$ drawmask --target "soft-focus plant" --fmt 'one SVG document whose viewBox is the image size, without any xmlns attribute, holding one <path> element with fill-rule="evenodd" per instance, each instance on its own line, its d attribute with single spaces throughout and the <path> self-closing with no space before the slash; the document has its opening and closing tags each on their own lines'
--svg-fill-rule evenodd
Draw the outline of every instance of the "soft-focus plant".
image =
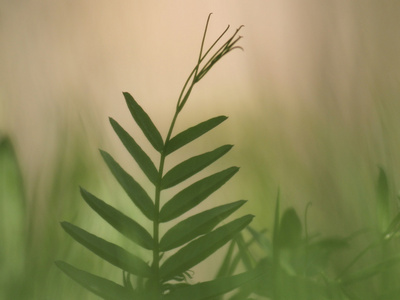
<svg viewBox="0 0 400 300">
<path fill-rule="evenodd" d="M 377 214 L 378 224 L 376 230 L 362 230 L 346 237 L 330 236 L 325 236 L 318 234 L 310 234 L 307 224 L 307 207 L 303 225 L 297 212 L 291 206 L 280 214 L 280 200 L 278 195 L 271 238 L 269 239 L 264 232 L 258 232 L 249 226 L 248 231 L 251 237 L 243 251 L 248 254 L 237 256 L 238 260 L 254 261 L 252 264 L 244 263 L 246 267 L 252 268 L 255 260 L 248 248 L 255 243 L 264 251 L 264 255 L 259 261 L 267 270 L 264 277 L 253 281 L 243 286 L 234 299 L 243 299 L 253 293 L 274 300 L 354 300 L 399 299 L 400 293 L 397 280 L 399 273 L 400 257 L 395 239 L 398 239 L 400 228 L 400 213 L 392 215 L 390 211 L 390 204 L 389 187 L 385 172 L 381 168 L 377 185 Z M 367 245 L 351 254 L 344 255 L 344 252 L 350 250 L 356 239 L 367 233 L 372 233 L 373 238 L 367 237 Z M 368 260 L 367 255 L 373 256 Z"/>
<path fill-rule="evenodd" d="M 253 215 L 246 215 L 217 227 L 218 224 L 242 206 L 246 201 L 242 200 L 218 206 L 185 218 L 173 226 L 161 237 L 160 230 L 162 226 L 191 211 L 222 186 L 238 171 L 239 167 L 231 167 L 206 177 L 184 188 L 169 199 L 162 198 L 162 191 L 180 184 L 216 161 L 231 149 L 233 145 L 225 145 L 208 152 L 191 157 L 166 171 L 165 163 L 170 154 L 193 141 L 217 126 L 228 117 L 222 116 L 212 118 L 185 130 L 173 136 L 175 124 L 194 87 L 222 57 L 237 48 L 239 27 L 225 43 L 212 53 L 217 44 L 227 31 L 229 26 L 207 50 L 203 49 L 210 17 L 207 20 L 197 63 L 184 85 L 178 100 L 175 112 L 165 140 L 161 135 L 149 116 L 128 92 L 123 93 L 127 105 L 136 123 L 159 156 L 159 165 L 157 169 L 150 156 L 120 124 L 110 117 L 111 125 L 123 144 L 154 187 L 154 197 L 150 196 L 140 184 L 120 166 L 112 156 L 105 151 L 100 150 L 102 156 L 107 165 L 132 202 L 152 224 L 152 233 L 148 232 L 138 221 L 113 207 L 81 187 L 81 194 L 86 203 L 114 228 L 136 244 L 152 253 L 152 261 L 148 263 L 140 257 L 115 244 L 111 243 L 68 222 L 61 222 L 63 229 L 81 244 L 100 257 L 122 270 L 123 278 L 122 285 L 79 269 L 65 262 L 57 261 L 57 266 L 69 276 L 83 286 L 104 299 L 210 299 L 226 293 L 251 280 L 259 275 L 260 269 L 235 275 L 219 277 L 213 280 L 191 285 L 187 281 L 190 269 L 207 258 L 238 235 L 253 219 Z"/>
</svg>

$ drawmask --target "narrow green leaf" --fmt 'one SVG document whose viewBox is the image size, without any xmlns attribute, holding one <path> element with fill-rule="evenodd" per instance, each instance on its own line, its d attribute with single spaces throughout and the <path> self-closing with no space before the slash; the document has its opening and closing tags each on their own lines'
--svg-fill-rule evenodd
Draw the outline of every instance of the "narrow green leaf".
<svg viewBox="0 0 400 300">
<path fill-rule="evenodd" d="M 200 213 L 186 219 L 173 227 L 165 233 L 160 242 L 160 251 L 167 251 L 180 246 L 190 241 L 199 236 L 209 232 L 219 223 L 230 215 L 245 203 L 245 199 L 232 203 L 220 206 L 214 208 Z"/>
<path fill-rule="evenodd" d="M 280 272 L 280 262 L 281 250 L 279 246 L 280 232 L 279 228 L 280 222 L 280 189 L 278 191 L 274 216 L 274 223 L 272 241 L 272 275 L 273 281 L 271 295 L 272 293 L 272 298 L 279 298 L 279 286 L 281 285 L 280 278 L 281 277 Z"/>
<path fill-rule="evenodd" d="M 247 246 L 244 240 L 242 233 L 239 233 L 235 238 L 235 240 L 238 246 L 238 254 L 246 269 L 249 270 L 253 268 L 254 267 L 253 262 L 254 264 L 254 260 L 251 256 Z"/>
<path fill-rule="evenodd" d="M 293 208 L 289 208 L 284 211 L 283 215 L 280 222 L 278 242 L 280 247 L 293 247 L 297 245 L 301 240 L 302 227 L 301 222 L 296 212 Z"/>
<path fill-rule="evenodd" d="M 191 158 L 179 164 L 166 173 L 163 178 L 161 184 L 161 189 L 166 189 L 176 185 L 180 183 L 203 169 L 208 166 L 228 152 L 233 146 L 231 145 L 224 145 L 214 150 Z"/>
<path fill-rule="evenodd" d="M 163 150 L 164 144 L 161 135 L 153 123 L 148 115 L 129 93 L 125 92 L 123 94 L 125 98 L 128 107 L 134 119 L 143 132 L 146 137 L 156 150 L 160 152 Z"/>
<path fill-rule="evenodd" d="M 227 116 L 218 116 L 205 121 L 187 129 L 173 137 L 166 145 L 165 150 L 165 156 L 173 152 L 201 136 L 214 128 L 227 119 Z"/>
<path fill-rule="evenodd" d="M 269 257 L 263 258 L 259 261 L 258 261 L 257 265 L 253 270 L 248 272 L 258 272 L 256 271 L 262 272 L 260 277 L 256 278 L 245 283 L 240 287 L 239 291 L 229 298 L 231 300 L 240 300 L 247 299 L 249 300 L 254 298 L 246 298 L 250 295 L 259 295 L 265 297 L 257 297 L 261 299 L 267 298 L 272 300 L 271 294 L 273 282 L 271 274 L 272 264 Z M 290 298 L 283 298 L 286 299 L 300 299 L 295 297 Z M 312 298 L 320 300 L 324 298 Z M 306 298 L 300 298 L 304 300 Z"/>
<path fill-rule="evenodd" d="M 162 299 L 166 300 L 187 299 L 194 300 L 200 300 L 213 299 L 218 296 L 225 294 L 235 289 L 240 287 L 244 284 L 251 282 L 260 278 L 268 271 L 264 268 L 258 268 L 253 270 L 239 274 L 233 276 L 220 278 L 210 281 L 200 283 L 181 288 L 174 291 L 167 295 Z"/>
<path fill-rule="evenodd" d="M 142 212 L 148 219 L 152 220 L 154 216 L 154 204 L 151 199 L 143 188 L 122 168 L 107 152 L 100 150 L 102 157 L 117 180 L 124 189 L 133 202 Z"/>
<path fill-rule="evenodd" d="M 224 254 L 224 259 L 219 268 L 217 273 L 215 277 L 218 278 L 225 277 L 229 275 L 231 275 L 229 271 L 231 268 L 231 263 L 233 255 L 233 252 L 235 248 L 236 242 L 233 240 L 232 240 L 229 245 L 228 249 L 225 255 Z"/>
<path fill-rule="evenodd" d="M 65 231 L 73 237 L 78 242 L 100 257 L 112 264 L 126 271 L 139 276 L 148 277 L 151 275 L 151 268 L 140 258 L 130 253 L 121 247 L 111 243 L 88 232 L 68 222 L 62 222 L 61 224 Z"/>
<path fill-rule="evenodd" d="M 170 199 L 161 209 L 159 218 L 160 222 L 166 222 L 171 220 L 179 216 L 188 211 L 200 203 L 229 180 L 239 169 L 238 167 L 232 167 L 202 179 L 196 182 L 183 190 Z"/>
<path fill-rule="evenodd" d="M 105 220 L 112 226 L 122 234 L 136 243 L 146 249 L 153 250 L 153 240 L 151 236 L 146 229 L 145 229 L 139 224 L 118 210 L 99 199 L 81 187 L 81 194 L 84 199 L 90 207 L 94 210 Z"/>
<path fill-rule="evenodd" d="M 377 198 L 378 214 L 379 224 L 381 232 L 385 232 L 387 229 L 390 223 L 390 208 L 389 191 L 389 187 L 387 177 L 385 172 L 383 168 L 380 168 L 380 170 L 377 187 Z"/>
<path fill-rule="evenodd" d="M 136 142 L 114 119 L 110 118 L 110 122 L 114 130 L 126 148 L 135 160 L 151 182 L 155 185 L 158 180 L 158 172 L 153 162 L 149 157 Z"/>
<path fill-rule="evenodd" d="M 55 264 L 67 275 L 88 290 L 100 297 L 106 300 L 128 300 L 135 299 L 136 293 L 127 289 L 120 285 L 114 282 L 87 272 L 76 268 L 67 263 L 60 261 L 56 261 Z"/>
<path fill-rule="evenodd" d="M 248 230 L 253 237 L 253 238 L 264 252 L 268 253 L 272 252 L 272 248 L 271 241 L 265 236 L 266 229 L 259 231 L 257 231 L 250 226 L 249 225 L 246 229 Z"/>
<path fill-rule="evenodd" d="M 386 231 L 383 235 L 384 240 L 388 240 L 396 236 L 400 230 L 400 212 L 396 214 L 396 215 L 391 222 Z"/>
<path fill-rule="evenodd" d="M 355 272 L 351 274 L 344 276 L 341 281 L 344 284 L 350 284 L 358 282 L 362 280 L 364 280 L 374 276 L 380 274 L 386 270 L 395 266 L 400 263 L 400 257 L 398 254 L 397 256 L 390 258 L 386 260 L 373 265 L 371 265 L 361 270 Z"/>
<path fill-rule="evenodd" d="M 8 292 L 14 289 L 12 287 L 15 283 L 15 276 L 22 276 L 26 271 L 26 251 L 29 238 L 29 229 L 27 202 L 25 198 L 25 194 L 23 178 L 17 154 L 10 138 L 6 136 L 2 137 L 0 133 L 0 242 L 0 259 L 1 273 L 0 286 L 0 298 Z M 9 274 L 14 274 L 14 276 L 9 276 Z"/>
<path fill-rule="evenodd" d="M 279 249 L 278 248 L 279 231 L 280 219 L 280 192 L 278 189 L 278 193 L 277 195 L 275 211 L 274 216 L 273 238 L 272 236 L 273 243 L 273 250 L 274 252 Z"/>
<path fill-rule="evenodd" d="M 250 223 L 254 216 L 252 215 L 246 215 L 218 228 L 211 232 L 191 242 L 179 250 L 164 262 L 160 269 L 160 276 L 164 279 L 169 279 L 188 270 L 208 257 L 228 242 L 237 234 Z"/>
</svg>

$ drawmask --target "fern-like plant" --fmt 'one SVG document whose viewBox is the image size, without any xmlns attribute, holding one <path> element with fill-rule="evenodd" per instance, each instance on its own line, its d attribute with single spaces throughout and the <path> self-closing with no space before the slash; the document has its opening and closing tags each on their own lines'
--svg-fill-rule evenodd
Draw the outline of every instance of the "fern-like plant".
<svg viewBox="0 0 400 300">
<path fill-rule="evenodd" d="M 162 199 L 161 192 L 179 184 L 210 165 L 229 151 L 233 145 L 225 145 L 209 152 L 197 155 L 180 163 L 166 172 L 165 163 L 169 155 L 214 128 L 225 120 L 225 116 L 215 117 L 187 129 L 173 136 L 174 126 L 194 87 L 222 57 L 237 48 L 239 27 L 225 43 L 212 53 L 217 44 L 228 30 L 229 26 L 205 52 L 204 44 L 210 17 L 209 15 L 206 25 L 196 66 L 190 74 L 179 97 L 171 124 L 164 140 L 149 116 L 128 92 L 123 94 L 133 118 L 152 146 L 159 154 L 159 165 L 157 169 L 150 157 L 127 131 L 122 128 L 114 119 L 110 118 L 111 125 L 122 142 L 154 187 L 154 197 L 149 196 L 143 187 L 117 163 L 111 155 L 104 151 L 100 150 L 102 157 L 117 180 L 134 204 L 153 225 L 152 233 L 148 232 L 139 222 L 101 200 L 81 187 L 81 194 L 86 203 L 114 228 L 126 237 L 145 249 L 152 252 L 152 261 L 148 263 L 138 256 L 120 247 L 67 222 L 60 223 L 64 230 L 78 242 L 100 257 L 123 271 L 123 283 L 119 284 L 76 268 L 69 264 L 61 261 L 56 262 L 57 266 L 69 276 L 83 286 L 104 299 L 115 300 L 142 299 L 209 299 L 222 295 L 259 275 L 261 270 L 254 270 L 236 275 L 191 285 L 185 279 L 190 269 L 207 258 L 217 250 L 230 241 L 252 221 L 254 215 L 246 215 L 216 228 L 218 224 L 242 206 L 247 201 L 242 200 L 219 206 L 191 216 L 179 222 L 161 236 L 160 227 L 190 211 L 223 185 L 238 171 L 238 167 L 231 167 L 206 177 L 184 188 L 170 199 Z"/>
</svg>

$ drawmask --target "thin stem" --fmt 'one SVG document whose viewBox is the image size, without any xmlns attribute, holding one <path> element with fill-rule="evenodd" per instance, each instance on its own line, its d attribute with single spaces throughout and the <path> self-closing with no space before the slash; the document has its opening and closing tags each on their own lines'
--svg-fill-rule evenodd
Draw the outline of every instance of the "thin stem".
<svg viewBox="0 0 400 300">
<path fill-rule="evenodd" d="M 171 139 L 173 130 L 175 126 L 178 116 L 186 103 L 192 91 L 194 86 L 208 71 L 220 58 L 230 51 L 239 38 L 235 40 L 231 43 L 239 28 L 235 33 L 211 58 L 199 72 L 200 65 L 215 45 L 225 34 L 229 27 L 225 30 L 207 51 L 203 56 L 204 44 L 208 27 L 211 14 L 208 17 L 201 44 L 200 51 L 197 63 L 195 67 L 191 72 L 186 81 L 180 93 L 177 103 L 175 113 L 172 120 L 165 140 L 163 149 L 161 152 L 160 161 L 158 171 L 158 180 L 155 186 L 155 194 L 154 201 L 155 207 L 153 225 L 153 260 L 152 265 L 154 277 L 154 284 L 153 288 L 154 292 L 154 299 L 159 299 L 162 291 L 162 278 L 160 278 L 160 261 L 161 257 L 160 248 L 160 223 L 159 219 L 161 204 L 161 186 L 164 173 L 165 162 L 167 154 L 165 154 L 168 144 Z"/>
<path fill-rule="evenodd" d="M 161 153 L 160 162 L 158 172 L 159 176 L 157 184 L 155 188 L 155 209 L 153 225 L 153 238 L 154 242 L 153 247 L 153 262 L 152 266 L 154 274 L 154 282 L 156 286 L 155 290 L 155 294 L 160 295 L 161 293 L 161 280 L 159 271 L 160 269 L 160 253 L 159 244 L 160 240 L 159 231 L 160 224 L 159 219 L 160 208 L 161 192 L 161 185 L 164 169 L 166 156 L 165 151 L 166 146 L 170 139 L 180 110 L 177 107 L 167 135 L 163 150 Z"/>
</svg>

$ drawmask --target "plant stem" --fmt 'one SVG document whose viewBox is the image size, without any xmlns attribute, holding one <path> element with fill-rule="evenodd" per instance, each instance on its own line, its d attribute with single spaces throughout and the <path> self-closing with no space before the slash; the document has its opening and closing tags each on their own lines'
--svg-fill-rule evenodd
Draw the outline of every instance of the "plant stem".
<svg viewBox="0 0 400 300">
<path fill-rule="evenodd" d="M 162 294 L 162 278 L 160 278 L 160 258 L 161 258 L 159 245 L 160 241 L 160 233 L 159 235 L 160 224 L 159 217 L 160 213 L 161 187 L 164 170 L 166 155 L 165 153 L 172 135 L 173 130 L 175 126 L 177 118 L 187 101 L 196 83 L 200 81 L 204 75 L 208 72 L 211 67 L 226 54 L 235 48 L 234 45 L 239 39 L 233 40 L 240 28 L 235 33 L 208 61 L 202 69 L 200 65 L 217 43 L 225 34 L 229 27 L 225 29 L 225 30 L 206 52 L 203 56 L 204 43 L 210 18 L 211 14 L 210 14 L 207 20 L 206 26 L 201 44 L 199 56 L 197 63 L 187 79 L 180 93 L 176 106 L 176 110 L 170 125 L 161 153 L 158 171 L 158 181 L 155 187 L 155 193 L 154 202 L 155 206 L 153 222 L 153 258 L 152 267 L 154 276 L 153 279 L 153 299 L 159 299 Z"/>
<path fill-rule="evenodd" d="M 154 291 L 155 295 L 161 295 L 161 284 L 159 271 L 160 267 L 160 260 L 159 239 L 160 241 L 159 230 L 160 225 L 159 218 L 160 209 L 161 189 L 161 185 L 164 169 L 166 155 L 165 154 L 166 145 L 167 145 L 171 137 L 173 129 L 175 125 L 178 115 L 180 111 L 177 106 L 177 108 L 172 121 L 165 141 L 163 150 L 161 153 L 159 168 L 158 170 L 159 176 L 157 184 L 155 188 L 155 210 L 153 224 L 153 237 L 154 241 L 153 248 L 153 262 L 152 266 L 153 270 L 155 287 Z"/>
</svg>

